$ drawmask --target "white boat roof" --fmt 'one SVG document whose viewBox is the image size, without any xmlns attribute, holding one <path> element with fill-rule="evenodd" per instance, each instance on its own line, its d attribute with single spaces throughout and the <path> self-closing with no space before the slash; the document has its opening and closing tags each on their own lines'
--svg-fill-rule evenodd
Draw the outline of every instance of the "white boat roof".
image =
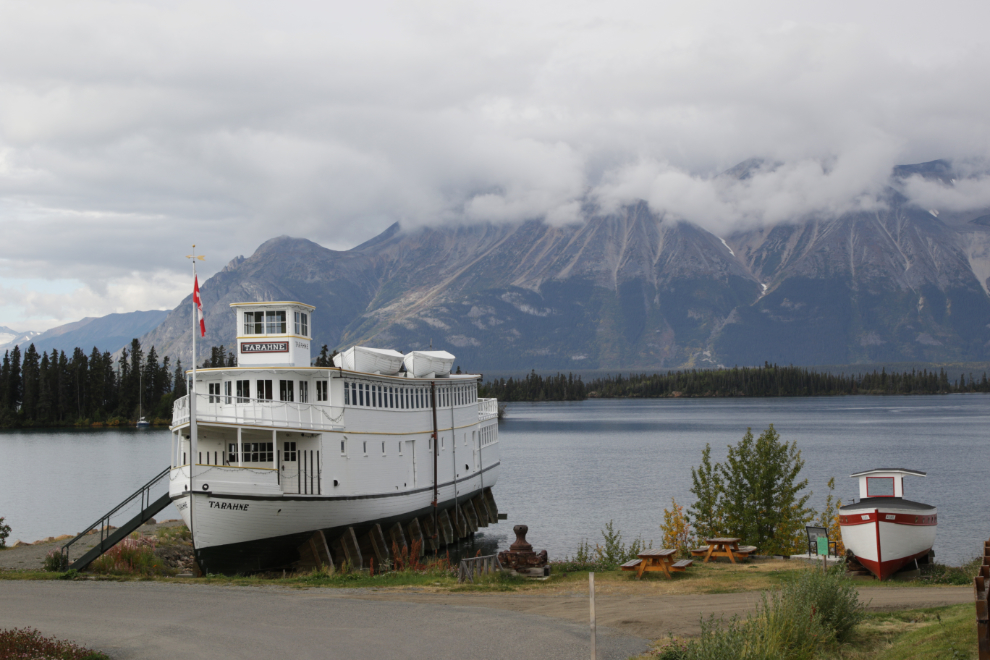
<svg viewBox="0 0 990 660">
<path fill-rule="evenodd" d="M 853 478 L 881 474 L 889 475 L 892 474 L 896 474 L 917 476 L 926 477 L 926 472 L 902 468 L 878 468 L 851 474 L 849 478 Z"/>
</svg>

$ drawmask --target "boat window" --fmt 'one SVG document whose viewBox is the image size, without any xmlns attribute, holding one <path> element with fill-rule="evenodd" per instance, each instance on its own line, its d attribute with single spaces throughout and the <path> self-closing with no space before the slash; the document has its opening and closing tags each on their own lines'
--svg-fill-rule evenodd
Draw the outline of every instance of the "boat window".
<svg viewBox="0 0 990 660">
<path fill-rule="evenodd" d="M 273 442 L 243 442 L 244 454 L 244 461 L 257 463 L 262 462 L 273 462 L 274 459 Z"/>
<path fill-rule="evenodd" d="M 867 497 L 894 497 L 894 477 L 867 477 Z"/>
<path fill-rule="evenodd" d="M 232 385 L 231 381 L 224 381 L 224 392 L 225 398 L 224 403 L 228 405 L 231 404 L 232 390 Z"/>
<path fill-rule="evenodd" d="M 264 316 L 264 312 L 244 312 L 244 326 L 243 331 L 245 335 L 256 334 L 263 334 Z"/>
<path fill-rule="evenodd" d="M 262 400 L 272 400 L 272 380 L 256 380 L 257 387 L 256 389 L 257 399 Z"/>
<path fill-rule="evenodd" d="M 215 394 L 216 396 L 216 402 L 219 402 L 220 387 L 220 383 L 208 383 L 209 403 L 215 403 Z"/>
<path fill-rule="evenodd" d="M 237 443 L 228 443 L 228 464 L 233 465 L 238 462 L 237 453 Z"/>
<path fill-rule="evenodd" d="M 386 395 L 384 391 L 384 386 L 378 384 L 377 388 L 378 395 L 378 407 L 383 408 L 387 407 Z"/>
<path fill-rule="evenodd" d="M 302 313 L 298 312 L 294 312 L 294 334 L 299 335 L 305 336 L 307 333 L 305 328 L 305 324 L 304 320 L 306 315 Z"/>
<path fill-rule="evenodd" d="M 236 395 L 238 398 L 238 403 L 245 403 L 250 397 L 250 380 L 238 380 L 236 383 Z"/>
<path fill-rule="evenodd" d="M 286 311 L 265 311 L 266 325 L 266 334 L 286 334 Z"/>
<path fill-rule="evenodd" d="M 358 394 L 358 405 L 364 406 L 364 386 L 361 382 L 357 384 Z"/>
<path fill-rule="evenodd" d="M 390 387 L 388 389 L 389 405 L 388 407 L 393 409 L 396 407 L 395 402 L 395 395 L 394 388 Z"/>
<path fill-rule="evenodd" d="M 305 312 L 301 314 L 302 336 L 308 336 L 308 316 Z"/>
<path fill-rule="evenodd" d="M 397 442 L 398 448 L 397 446 L 398 454 L 398 455 L 402 456 L 402 442 L 401 440 Z"/>
<path fill-rule="evenodd" d="M 299 387 L 299 402 L 304 403 L 308 403 L 308 381 L 299 381 L 298 385 Z"/>
<path fill-rule="evenodd" d="M 341 448 L 341 455 L 345 455 L 346 453 L 346 440 L 341 440 L 340 444 Z"/>
<path fill-rule="evenodd" d="M 283 444 L 284 454 L 284 460 L 294 462 L 297 460 L 297 455 L 296 442 L 285 441 Z"/>
<path fill-rule="evenodd" d="M 280 386 L 279 390 L 280 394 L 280 400 L 289 402 L 294 401 L 294 383 L 290 380 L 280 380 Z"/>
<path fill-rule="evenodd" d="M 382 454 L 383 456 L 386 455 L 386 444 L 383 440 L 381 444 L 382 448 Z"/>
<path fill-rule="evenodd" d="M 366 457 L 367 455 L 367 441 L 363 441 L 362 443 L 363 447 L 363 453 Z"/>
<path fill-rule="evenodd" d="M 328 400 L 327 392 L 328 388 L 328 381 L 324 380 L 316 381 L 317 398 L 317 402 L 321 401 L 324 402 Z M 346 396 L 346 389 L 345 394 Z"/>
</svg>

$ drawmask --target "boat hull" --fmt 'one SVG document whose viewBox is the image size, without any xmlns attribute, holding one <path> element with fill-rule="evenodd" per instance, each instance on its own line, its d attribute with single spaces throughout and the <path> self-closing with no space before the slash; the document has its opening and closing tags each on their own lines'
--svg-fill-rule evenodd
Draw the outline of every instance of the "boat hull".
<svg viewBox="0 0 990 660">
<path fill-rule="evenodd" d="M 840 508 L 840 526 L 843 543 L 861 564 L 881 580 L 887 579 L 907 564 L 928 554 L 934 545 L 937 527 L 937 508 L 912 502 L 891 502 L 870 507 L 857 506 Z"/>
<path fill-rule="evenodd" d="M 233 574 L 286 569 L 299 559 L 298 547 L 316 531 L 322 531 L 329 542 L 339 537 L 351 526 L 359 538 L 378 523 L 386 530 L 394 524 L 433 514 L 433 487 L 428 487 L 402 493 L 336 497 L 293 495 L 256 495 L 225 493 L 196 493 L 192 499 L 193 513 L 190 521 L 190 498 L 188 493 L 172 497 L 185 523 L 192 526 L 197 560 L 203 572 Z M 499 463 L 484 471 L 455 483 L 449 483 L 440 485 L 438 510 L 454 515 L 455 499 L 463 505 L 497 482 Z"/>
</svg>

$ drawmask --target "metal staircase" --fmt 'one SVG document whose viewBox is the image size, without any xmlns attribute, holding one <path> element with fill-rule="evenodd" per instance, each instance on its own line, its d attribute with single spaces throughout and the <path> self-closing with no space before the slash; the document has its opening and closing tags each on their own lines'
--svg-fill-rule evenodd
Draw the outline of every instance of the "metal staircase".
<svg viewBox="0 0 990 660">
<path fill-rule="evenodd" d="M 129 535 L 171 503 L 168 491 L 153 501 L 151 491 L 160 482 L 167 477 L 171 468 L 166 468 L 151 480 L 77 536 L 62 546 L 63 564 L 70 569 L 83 570 L 93 561 Z M 69 564 L 69 550 L 71 546 L 97 528 L 99 529 L 100 539 L 99 543 L 73 562 Z M 110 528 L 110 519 L 128 506 L 140 497 L 140 512 L 114 530 Z"/>
</svg>

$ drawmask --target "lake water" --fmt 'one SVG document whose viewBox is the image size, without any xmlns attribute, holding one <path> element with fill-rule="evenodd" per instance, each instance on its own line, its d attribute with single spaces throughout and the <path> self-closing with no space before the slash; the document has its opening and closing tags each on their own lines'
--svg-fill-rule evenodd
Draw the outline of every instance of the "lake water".
<svg viewBox="0 0 990 660">
<path fill-rule="evenodd" d="M 509 521 L 486 529 L 486 546 L 496 540 L 502 548 L 513 540 L 511 525 L 528 524 L 530 542 L 556 557 L 573 554 L 581 540 L 599 541 L 601 528 L 611 519 L 628 541 L 638 535 L 659 541 L 663 510 L 674 496 L 680 504 L 690 504 L 690 467 L 697 465 L 706 441 L 713 446 L 713 460 L 725 460 L 726 445 L 739 441 L 748 426 L 757 434 L 772 422 L 785 441 L 796 441 L 806 463 L 802 474 L 815 494 L 809 503 L 817 509 L 823 505 L 828 478 L 836 476 L 836 494 L 847 502 L 858 496 L 858 484 L 847 476 L 852 472 L 878 467 L 904 467 L 928 472 L 928 477 L 906 479 L 907 498 L 939 506 L 939 526 L 935 552 L 940 561 L 957 564 L 975 555 L 990 536 L 990 517 L 982 491 L 986 479 L 990 424 L 990 399 L 982 395 L 949 395 L 945 396 L 742 399 L 596 400 L 565 403 L 511 403 L 500 431 L 502 470 L 494 495 Z M 169 438 L 167 430 L 0 431 L 0 513 L 13 528 L 11 538 L 28 541 L 81 530 L 168 465 Z M 159 514 L 159 519 L 179 517 L 172 507 Z"/>
</svg>

